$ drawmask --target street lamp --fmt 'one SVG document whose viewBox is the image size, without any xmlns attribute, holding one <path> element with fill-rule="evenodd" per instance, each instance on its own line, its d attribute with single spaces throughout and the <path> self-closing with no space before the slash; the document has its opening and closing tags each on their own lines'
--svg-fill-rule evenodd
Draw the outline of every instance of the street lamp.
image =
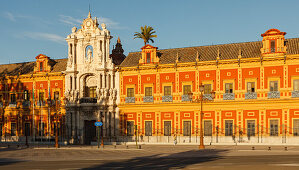
<svg viewBox="0 0 299 170">
<path fill-rule="evenodd" d="M 199 86 L 200 94 L 201 92 L 200 97 L 200 105 L 201 103 L 200 112 L 200 142 L 199 149 L 205 149 L 204 143 L 203 132 L 203 113 L 202 109 L 203 103 L 204 98 L 203 100 L 204 85 L 202 84 Z M 191 101 L 193 101 L 193 93 L 191 92 L 188 93 L 189 99 Z M 211 93 L 211 98 L 214 99 L 215 97 L 215 92 L 213 91 L 209 92 Z M 195 102 L 197 102 L 196 100 Z"/>
<path fill-rule="evenodd" d="M 51 115 L 51 107 L 52 103 L 51 98 L 49 98 L 47 99 L 48 107 L 48 140 L 50 143 L 50 139 L 51 127 L 50 119 Z"/>
<path fill-rule="evenodd" d="M 56 126 L 55 131 L 55 148 L 58 148 L 59 147 L 58 140 L 58 107 L 60 107 L 60 104 L 58 100 L 56 98 L 55 101 L 55 106 L 56 110 L 55 117 L 54 117 L 56 120 L 56 124 L 55 128 Z"/>
</svg>

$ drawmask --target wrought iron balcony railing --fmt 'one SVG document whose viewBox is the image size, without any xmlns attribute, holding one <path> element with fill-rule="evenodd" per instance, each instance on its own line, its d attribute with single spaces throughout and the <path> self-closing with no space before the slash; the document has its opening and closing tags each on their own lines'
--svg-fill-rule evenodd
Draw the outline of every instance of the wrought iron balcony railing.
<svg viewBox="0 0 299 170">
<path fill-rule="evenodd" d="M 45 106 L 45 103 L 47 102 L 43 101 L 37 101 L 37 106 L 42 107 L 40 106 Z"/>
<path fill-rule="evenodd" d="M 17 107 L 17 103 L 15 102 L 10 102 L 9 105 L 9 107 Z"/>
<path fill-rule="evenodd" d="M 87 103 L 97 103 L 97 98 L 85 97 L 81 98 L 80 97 L 79 102 L 80 104 Z"/>
<path fill-rule="evenodd" d="M 154 100 L 153 96 L 144 96 L 143 98 L 143 102 L 153 102 Z"/>
<path fill-rule="evenodd" d="M 125 103 L 135 103 L 135 97 L 126 97 L 125 99 Z"/>
<path fill-rule="evenodd" d="M 248 92 L 250 93 L 245 93 L 245 97 L 246 101 L 248 99 L 257 99 L 257 93 L 255 92 Z"/>
<path fill-rule="evenodd" d="M 170 95 L 166 96 L 162 96 L 162 102 L 172 102 L 173 101 L 173 97 Z"/>
<path fill-rule="evenodd" d="M 25 100 L 25 101 L 22 102 L 22 106 L 25 107 L 30 107 L 30 101 Z"/>
<path fill-rule="evenodd" d="M 280 98 L 280 92 L 278 91 L 272 91 L 268 92 L 268 98 L 271 99 L 276 98 Z"/>
<path fill-rule="evenodd" d="M 213 94 L 203 94 L 203 99 L 206 100 L 213 100 L 212 95 Z"/>
<path fill-rule="evenodd" d="M 224 93 L 223 96 L 223 100 L 234 100 L 235 98 L 235 94 L 233 93 Z"/>
<path fill-rule="evenodd" d="M 292 98 L 299 98 L 299 91 L 292 91 Z"/>
<path fill-rule="evenodd" d="M 182 95 L 182 99 L 183 103 L 185 101 L 192 101 L 189 99 L 189 95 L 188 94 L 186 95 Z"/>
</svg>

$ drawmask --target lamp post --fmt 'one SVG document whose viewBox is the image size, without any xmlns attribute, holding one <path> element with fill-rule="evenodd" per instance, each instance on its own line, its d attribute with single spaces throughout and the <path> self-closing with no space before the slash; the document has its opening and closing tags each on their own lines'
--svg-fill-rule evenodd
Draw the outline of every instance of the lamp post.
<svg viewBox="0 0 299 170">
<path fill-rule="evenodd" d="M 50 121 L 51 113 L 51 107 L 52 103 L 51 98 L 49 98 L 47 99 L 48 107 L 48 141 L 50 142 L 51 127 Z"/>
<path fill-rule="evenodd" d="M 203 98 L 204 86 L 202 83 L 199 87 L 200 93 L 200 142 L 199 149 L 205 149 L 204 143 L 203 132 L 203 109 L 202 111 L 203 104 L 203 100 L 204 100 Z M 193 101 L 193 93 L 191 92 L 188 93 L 189 99 L 192 103 Z M 215 97 L 215 92 L 213 91 L 211 91 L 211 98 L 214 99 Z M 197 102 L 196 100 L 195 102 Z"/>
<path fill-rule="evenodd" d="M 55 148 L 58 148 L 59 147 L 58 140 L 58 107 L 61 105 L 59 104 L 57 99 L 55 99 L 55 103 L 56 113 L 55 114 L 56 124 L 55 128 L 56 126 L 55 131 Z"/>
</svg>

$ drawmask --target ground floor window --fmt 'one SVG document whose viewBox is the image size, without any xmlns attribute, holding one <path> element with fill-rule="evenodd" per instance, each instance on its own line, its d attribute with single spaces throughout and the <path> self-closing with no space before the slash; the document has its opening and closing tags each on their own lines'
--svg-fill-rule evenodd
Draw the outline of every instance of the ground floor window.
<svg viewBox="0 0 299 170">
<path fill-rule="evenodd" d="M 299 136 L 299 119 L 294 119 L 293 122 L 293 135 L 295 136 Z"/>
<path fill-rule="evenodd" d="M 255 120 L 248 120 L 247 123 L 247 136 L 255 136 Z"/>
<path fill-rule="evenodd" d="M 127 121 L 127 136 L 134 136 L 134 121 Z"/>
<path fill-rule="evenodd" d="M 0 138 L 2 135 L 2 123 L 0 123 Z"/>
<path fill-rule="evenodd" d="M 171 136 L 171 121 L 164 121 L 164 136 Z"/>
<path fill-rule="evenodd" d="M 278 120 L 270 120 L 270 136 L 278 136 Z"/>
<path fill-rule="evenodd" d="M 233 134 L 233 120 L 225 120 L 225 136 L 232 136 Z"/>
<path fill-rule="evenodd" d="M 204 120 L 204 136 L 212 136 L 212 121 L 210 120 Z"/>
<path fill-rule="evenodd" d="M 39 136 L 45 136 L 45 133 L 44 135 L 45 129 L 44 131 L 45 127 L 45 123 L 39 123 Z"/>
<path fill-rule="evenodd" d="M 184 121 L 183 124 L 183 135 L 186 136 L 191 136 L 191 121 Z"/>
<path fill-rule="evenodd" d="M 25 123 L 25 136 L 31 136 L 31 132 L 30 134 L 31 130 L 31 124 L 29 123 Z"/>
<path fill-rule="evenodd" d="M 16 136 L 16 123 L 11 123 L 11 136 Z"/>
<path fill-rule="evenodd" d="M 152 136 L 152 121 L 145 121 L 145 136 Z"/>
</svg>

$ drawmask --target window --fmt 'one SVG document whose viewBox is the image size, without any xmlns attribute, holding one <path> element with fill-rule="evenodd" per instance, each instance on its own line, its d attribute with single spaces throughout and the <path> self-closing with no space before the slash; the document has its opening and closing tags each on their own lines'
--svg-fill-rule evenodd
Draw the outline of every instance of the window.
<svg viewBox="0 0 299 170">
<path fill-rule="evenodd" d="M 44 92 L 39 92 L 39 101 L 44 101 Z"/>
<path fill-rule="evenodd" d="M 152 87 L 145 87 L 145 96 L 152 96 Z"/>
<path fill-rule="evenodd" d="M 16 136 L 16 123 L 11 123 L 11 136 Z"/>
<path fill-rule="evenodd" d="M 232 136 L 233 134 L 233 120 L 225 120 L 225 136 Z"/>
<path fill-rule="evenodd" d="M 43 71 L 43 62 L 40 62 L 40 71 Z"/>
<path fill-rule="evenodd" d="M 39 123 L 39 136 L 44 136 L 45 123 Z M 55 130 L 54 132 L 56 132 Z"/>
<path fill-rule="evenodd" d="M 255 120 L 248 120 L 247 123 L 247 136 L 251 137 L 249 136 L 255 136 Z"/>
<path fill-rule="evenodd" d="M 271 42 L 270 46 L 272 47 L 270 47 L 271 49 L 271 53 L 275 53 L 275 40 L 271 40 L 270 44 Z"/>
<path fill-rule="evenodd" d="M 225 83 L 225 93 L 233 93 L 233 83 Z"/>
<path fill-rule="evenodd" d="M 0 102 L 4 101 L 3 100 L 3 96 L 4 95 L 0 94 Z"/>
<path fill-rule="evenodd" d="M 278 81 L 270 81 L 270 91 L 278 91 Z"/>
<path fill-rule="evenodd" d="M 152 136 L 152 121 L 145 121 L 145 136 Z"/>
<path fill-rule="evenodd" d="M 70 89 L 72 90 L 73 89 L 72 85 L 73 83 L 72 76 L 70 76 Z"/>
<path fill-rule="evenodd" d="M 0 123 L 0 139 L 2 135 L 2 130 L 3 126 L 2 128 L 2 123 Z"/>
<path fill-rule="evenodd" d="M 59 91 L 55 91 L 54 94 L 54 100 L 59 100 Z"/>
<path fill-rule="evenodd" d="M 164 121 L 164 136 L 171 136 L 171 121 Z"/>
<path fill-rule="evenodd" d="M 151 61 L 151 54 L 150 53 L 146 53 L 146 63 L 150 63 Z"/>
<path fill-rule="evenodd" d="M 127 88 L 127 97 L 134 97 L 134 88 Z"/>
<path fill-rule="evenodd" d="M 171 86 L 164 86 L 164 96 L 171 96 Z"/>
<path fill-rule="evenodd" d="M 31 130 L 31 129 L 30 125 L 31 127 L 30 123 L 25 123 L 25 136 L 31 136 L 31 132 L 30 134 Z"/>
<path fill-rule="evenodd" d="M 270 136 L 278 136 L 278 120 L 270 120 Z"/>
<path fill-rule="evenodd" d="M 16 94 L 11 94 L 10 97 L 11 103 L 16 103 Z"/>
<path fill-rule="evenodd" d="M 293 91 L 299 91 L 299 80 L 297 79 L 298 80 L 294 80 L 293 83 Z"/>
<path fill-rule="evenodd" d="M 134 136 L 134 121 L 127 121 L 127 136 Z"/>
<path fill-rule="evenodd" d="M 254 93 L 255 91 L 255 82 L 247 82 L 247 93 Z"/>
<path fill-rule="evenodd" d="M 299 136 L 299 119 L 294 119 L 293 122 L 293 135 L 295 136 Z"/>
<path fill-rule="evenodd" d="M 29 100 L 29 94 L 28 90 L 24 90 L 24 100 L 27 101 Z"/>
<path fill-rule="evenodd" d="M 183 88 L 183 93 L 184 95 L 188 95 L 189 92 L 190 94 L 191 90 L 191 85 L 184 85 Z"/>
<path fill-rule="evenodd" d="M 191 121 L 183 121 L 183 135 L 186 136 L 191 136 Z"/>
<path fill-rule="evenodd" d="M 204 94 L 210 94 L 212 90 L 211 89 L 211 84 L 204 84 Z"/>
<path fill-rule="evenodd" d="M 96 96 L 96 86 L 91 86 L 93 87 L 86 87 L 86 97 L 95 98 Z"/>
<path fill-rule="evenodd" d="M 204 120 L 204 136 L 212 136 L 212 121 L 210 120 Z"/>
</svg>

